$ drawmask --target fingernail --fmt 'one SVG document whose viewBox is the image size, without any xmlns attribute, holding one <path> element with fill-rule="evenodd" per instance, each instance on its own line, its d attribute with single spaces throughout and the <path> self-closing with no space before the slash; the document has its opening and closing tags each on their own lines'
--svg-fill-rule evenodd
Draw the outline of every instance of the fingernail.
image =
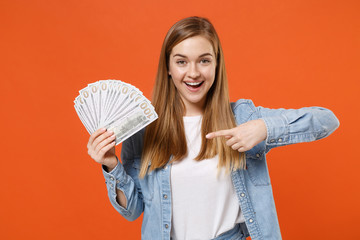
<svg viewBox="0 0 360 240">
<path fill-rule="evenodd" d="M 204 137 L 209 138 L 210 138 L 210 134 L 208 134 Z"/>
</svg>

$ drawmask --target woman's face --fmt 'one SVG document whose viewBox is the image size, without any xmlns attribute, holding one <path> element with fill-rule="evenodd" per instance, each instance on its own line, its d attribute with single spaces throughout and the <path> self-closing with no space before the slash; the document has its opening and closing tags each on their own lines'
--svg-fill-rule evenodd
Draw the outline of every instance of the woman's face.
<svg viewBox="0 0 360 240">
<path fill-rule="evenodd" d="M 216 60 L 212 44 L 205 38 L 201 36 L 196 36 L 187 39 L 177 44 L 172 50 L 169 59 L 169 73 L 186 107 L 186 115 L 188 116 L 201 114 L 203 112 L 206 96 L 214 81 L 216 72 Z"/>
</svg>

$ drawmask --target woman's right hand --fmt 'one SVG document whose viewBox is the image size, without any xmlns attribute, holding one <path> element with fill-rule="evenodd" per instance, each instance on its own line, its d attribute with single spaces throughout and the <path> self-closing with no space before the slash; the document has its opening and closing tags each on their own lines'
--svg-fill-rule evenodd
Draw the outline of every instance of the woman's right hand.
<svg viewBox="0 0 360 240">
<path fill-rule="evenodd" d="M 115 153 L 115 137 L 114 133 L 103 128 L 101 128 L 97 130 L 90 136 L 87 146 L 88 150 L 88 153 L 96 162 L 106 166 L 109 172 L 110 171 L 117 165 L 117 161 Z"/>
</svg>

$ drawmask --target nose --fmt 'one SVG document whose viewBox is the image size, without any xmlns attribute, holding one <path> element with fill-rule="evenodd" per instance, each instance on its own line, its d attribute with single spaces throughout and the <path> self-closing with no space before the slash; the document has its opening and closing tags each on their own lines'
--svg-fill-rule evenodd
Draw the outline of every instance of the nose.
<svg viewBox="0 0 360 240">
<path fill-rule="evenodd" d="M 192 63 L 191 65 L 190 63 L 189 76 L 190 77 L 194 79 L 199 77 L 200 75 L 200 73 L 195 63 Z"/>
</svg>

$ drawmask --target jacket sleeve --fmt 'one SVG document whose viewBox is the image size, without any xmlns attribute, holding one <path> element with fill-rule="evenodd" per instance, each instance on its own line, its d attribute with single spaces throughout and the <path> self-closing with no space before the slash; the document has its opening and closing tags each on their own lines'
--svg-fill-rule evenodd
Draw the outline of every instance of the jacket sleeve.
<svg viewBox="0 0 360 240">
<path fill-rule="evenodd" d="M 339 121 L 332 111 L 321 107 L 306 107 L 298 109 L 272 109 L 261 107 L 256 107 L 256 110 L 264 121 L 267 128 L 267 139 L 265 140 L 266 146 L 266 152 L 274 147 L 286 145 L 303 142 L 308 142 L 320 139 L 328 136 L 339 127 Z"/>
<path fill-rule="evenodd" d="M 129 139 L 123 142 L 122 145 L 121 155 L 123 164 L 118 161 L 117 166 L 110 172 L 106 172 L 103 165 L 102 169 L 105 181 L 107 187 L 108 195 L 110 201 L 114 208 L 124 217 L 128 220 L 132 221 L 136 219 L 140 216 L 144 209 L 144 205 L 140 187 L 138 183 L 138 173 L 132 166 L 133 158 L 132 160 L 133 153 L 131 137 Z M 120 190 L 124 193 L 126 198 L 127 208 L 123 208 L 116 200 L 117 192 L 116 194 L 116 189 Z"/>
</svg>

